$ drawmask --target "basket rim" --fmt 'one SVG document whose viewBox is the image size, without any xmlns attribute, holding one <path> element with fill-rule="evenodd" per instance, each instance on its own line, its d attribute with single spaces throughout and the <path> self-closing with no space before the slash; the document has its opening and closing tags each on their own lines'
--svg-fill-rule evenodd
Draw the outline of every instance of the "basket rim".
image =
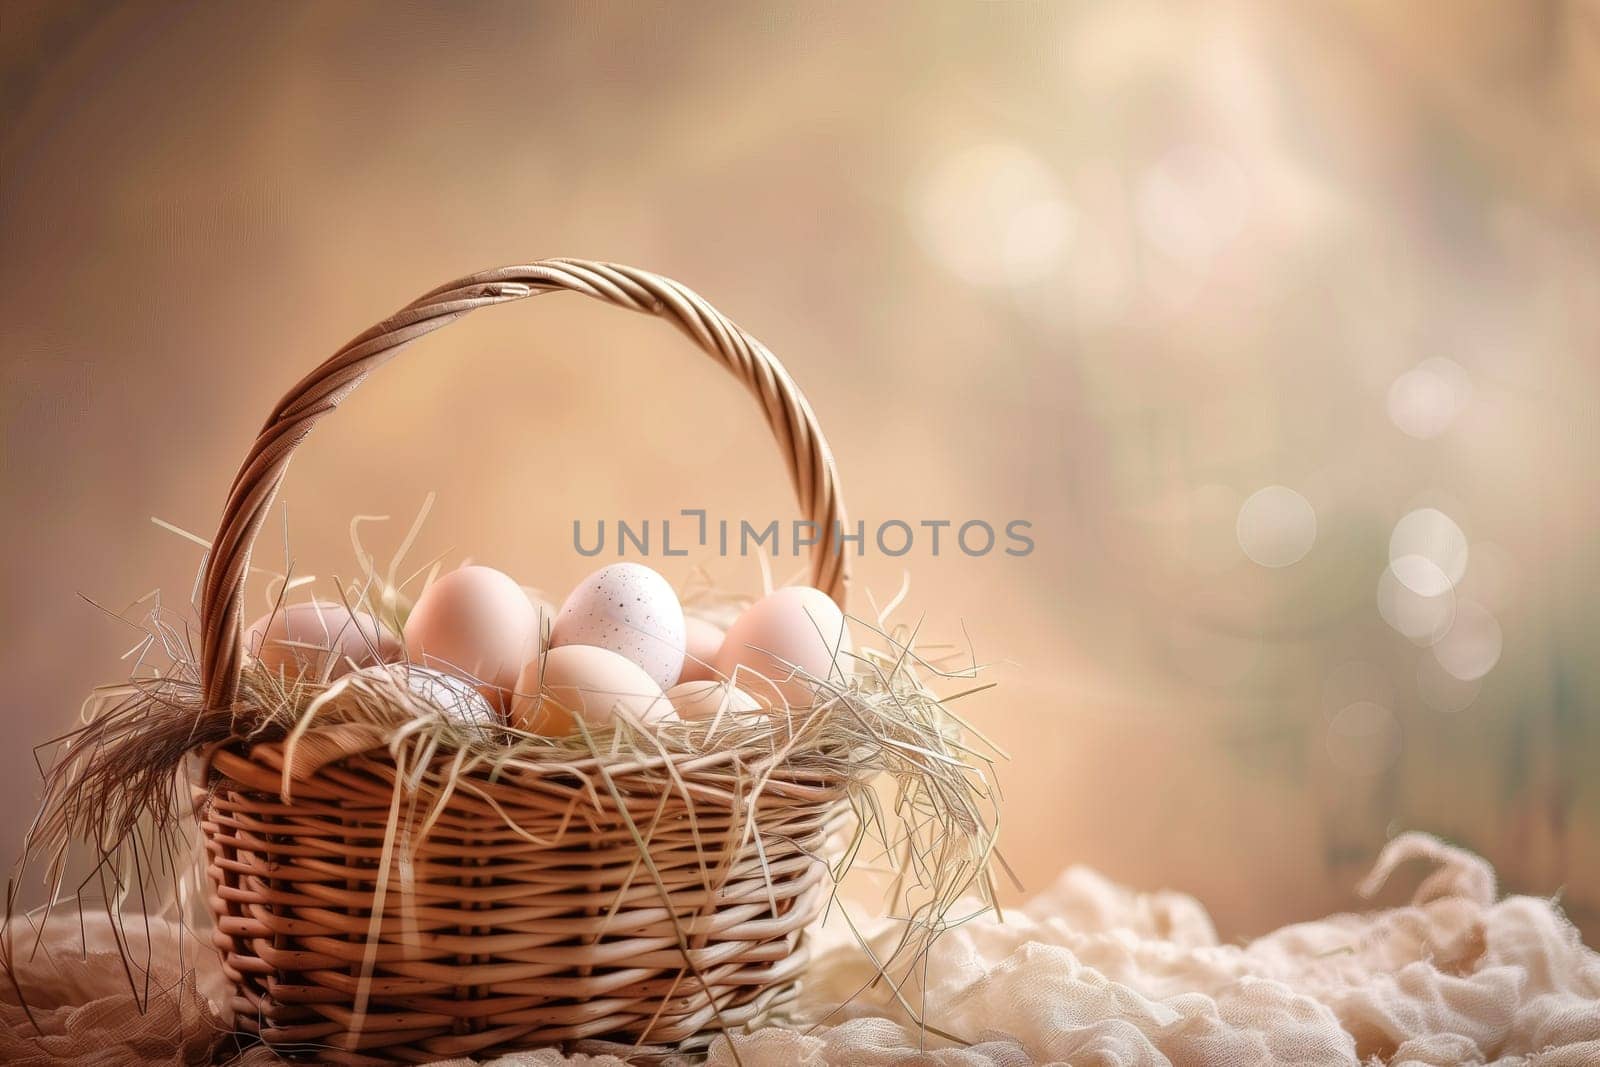
<svg viewBox="0 0 1600 1067">
<path fill-rule="evenodd" d="M 488 757 L 463 763 L 455 751 L 438 751 L 424 767 L 410 767 L 415 786 L 424 793 L 440 789 L 440 771 L 449 771 L 450 788 L 485 785 L 560 802 L 603 793 L 605 780 L 632 788 L 651 786 L 636 798 L 642 803 L 660 795 L 662 788 L 716 802 L 732 802 L 746 791 L 732 786 L 759 780 L 764 797 L 801 803 L 832 803 L 845 797 L 854 782 L 875 772 L 857 775 L 778 760 L 755 766 L 742 763 L 739 750 L 721 749 L 701 752 L 665 753 L 614 764 L 598 752 L 575 759 L 500 762 Z M 194 753 L 198 763 L 190 779 L 197 784 L 228 779 L 257 792 L 281 794 L 286 783 L 291 798 L 328 799 L 363 793 L 387 806 L 400 767 L 387 743 L 372 744 L 327 760 L 297 764 L 288 740 L 235 737 L 203 746 Z"/>
</svg>

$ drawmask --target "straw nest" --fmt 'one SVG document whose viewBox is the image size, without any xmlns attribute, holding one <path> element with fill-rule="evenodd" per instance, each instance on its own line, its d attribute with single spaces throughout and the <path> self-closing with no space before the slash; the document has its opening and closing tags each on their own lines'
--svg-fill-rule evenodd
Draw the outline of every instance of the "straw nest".
<svg viewBox="0 0 1600 1067">
<path fill-rule="evenodd" d="M 851 617 L 858 639 L 848 669 L 825 679 L 796 673 L 817 695 L 811 708 L 721 715 L 710 721 L 643 724 L 623 716 L 615 726 L 564 737 L 531 736 L 503 724 L 482 726 L 453 719 L 404 686 L 382 677 L 289 680 L 251 665 L 243 673 L 240 699 L 227 709 L 204 706 L 192 628 L 154 595 L 118 618 L 140 629 L 128 680 L 96 691 L 45 767 L 44 803 L 28 835 L 17 878 L 40 866 L 52 900 L 98 897 L 120 927 L 163 900 L 200 898 L 193 819 L 219 787 L 215 770 L 195 783 L 194 768 L 231 752 L 237 761 L 270 750 L 284 804 L 331 767 L 378 757 L 393 795 L 382 843 L 383 868 L 377 892 L 406 896 L 431 839 L 467 796 L 498 812 L 508 831 L 528 836 L 515 811 L 500 808 L 494 787 L 509 782 L 557 782 L 571 800 L 568 821 L 619 813 L 639 869 L 596 914 L 613 916 L 653 880 L 665 895 L 667 874 L 653 862 L 661 847 L 644 796 L 681 799 L 689 833 L 702 855 L 754 843 L 757 871 L 776 916 L 785 872 L 771 868 L 763 843 L 799 794 L 832 809 L 826 823 L 824 904 L 835 909 L 837 885 L 853 867 L 892 871 L 888 906 L 904 929 L 892 952 L 870 956 L 887 996 L 896 997 L 959 898 L 974 894 L 993 907 L 998 815 L 992 777 L 996 751 L 953 708 L 954 702 L 984 688 L 970 650 L 920 642 L 916 629 L 888 621 L 905 596 L 905 589 L 872 618 Z M 392 565 L 380 576 L 351 525 L 365 577 L 340 589 L 343 599 L 399 628 L 410 603 Z M 744 602 L 701 581 L 684 598 L 699 615 L 724 620 Z M 757 1017 L 711 997 L 708 1012 L 679 1021 L 717 1029 Z M 358 1017 L 368 1008 L 378 922 L 374 918 L 355 1006 Z M 692 948 L 706 939 L 669 916 L 689 971 Z M 527 1035 L 583 1037 L 603 1032 L 594 1025 L 531 1029 Z M 275 575 L 268 599 L 309 582 Z M 660 1038 L 635 1018 L 628 1032 Z M 445 1038 L 441 1050 L 473 1049 Z M 695 825 L 696 811 L 712 813 L 704 827 Z"/>
</svg>

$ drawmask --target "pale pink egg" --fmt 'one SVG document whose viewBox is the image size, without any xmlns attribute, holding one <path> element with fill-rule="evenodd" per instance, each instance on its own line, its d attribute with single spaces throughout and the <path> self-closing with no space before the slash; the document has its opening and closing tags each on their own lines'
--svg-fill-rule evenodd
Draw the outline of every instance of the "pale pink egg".
<svg viewBox="0 0 1600 1067">
<path fill-rule="evenodd" d="M 713 680 L 684 681 L 668 690 L 665 695 L 679 719 L 686 721 L 701 721 L 714 719 L 720 712 L 724 717 L 758 711 L 763 706 L 755 697 L 727 683 Z"/>
<path fill-rule="evenodd" d="M 851 646 L 843 614 L 833 600 L 816 588 L 792 586 L 778 589 L 746 609 L 732 625 L 714 662 L 719 675 L 742 687 L 751 688 L 735 671 L 753 672 L 773 683 L 791 707 L 810 707 L 815 696 L 812 686 L 801 679 L 806 675 L 839 683 L 841 669 L 846 669 Z"/>
<path fill-rule="evenodd" d="M 359 668 L 394 660 L 400 655 L 400 642 L 367 611 L 352 612 L 341 603 L 314 601 L 285 605 L 253 622 L 244 633 L 244 648 L 263 668 L 287 678 L 334 679 Z"/>
<path fill-rule="evenodd" d="M 685 655 L 685 620 L 677 596 L 665 578 L 651 568 L 635 563 L 616 563 L 594 572 L 576 586 L 558 612 L 550 639 L 551 648 L 582 644 L 607 649 L 641 666 L 661 690 L 678 682 Z"/>
<path fill-rule="evenodd" d="M 696 617 L 685 617 L 685 656 L 679 679 L 679 683 L 712 680 L 716 677 L 714 664 L 723 644 L 725 634 L 723 630 L 710 622 Z"/>
<path fill-rule="evenodd" d="M 403 628 L 405 649 L 413 663 L 474 681 L 495 706 L 503 708 L 524 664 L 536 653 L 538 612 L 517 583 L 503 572 L 474 564 L 442 575 L 423 591 Z"/>
<path fill-rule="evenodd" d="M 510 711 L 511 724 L 520 730 L 545 736 L 562 736 L 578 732 L 577 719 L 581 719 L 591 730 L 612 724 L 619 708 L 632 717 L 647 722 L 659 720 L 671 712 L 671 706 L 652 677 L 633 661 L 607 649 L 584 645 L 564 645 L 550 649 L 543 658 L 528 662 L 517 684 L 517 694 Z"/>
</svg>

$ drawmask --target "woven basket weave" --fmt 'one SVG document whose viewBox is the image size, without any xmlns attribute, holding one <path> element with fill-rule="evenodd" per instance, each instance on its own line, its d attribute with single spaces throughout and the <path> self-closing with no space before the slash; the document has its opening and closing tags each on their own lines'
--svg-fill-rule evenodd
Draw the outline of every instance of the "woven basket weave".
<svg viewBox="0 0 1600 1067">
<path fill-rule="evenodd" d="M 751 767 L 746 753 L 724 751 L 601 758 L 575 753 L 565 762 L 452 775 L 447 751 L 426 768 L 401 768 L 383 744 L 367 744 L 305 774 L 285 774 L 285 742 L 235 739 L 202 750 L 192 778 L 207 855 L 216 941 L 232 984 L 236 1028 L 287 1052 L 305 1050 L 328 1062 L 424 1061 L 602 1037 L 660 1044 L 686 1044 L 717 1030 L 750 1024 L 793 993 L 806 960 L 802 939 L 832 884 L 822 854 L 845 817 L 845 782 L 780 762 Z M 242 700 L 241 606 L 250 552 L 296 445 L 372 371 L 405 345 L 477 308 L 558 289 L 669 319 L 747 385 L 758 400 L 787 461 L 802 513 L 816 525 L 811 581 L 843 605 L 848 569 L 835 541 L 844 519 L 833 461 L 809 405 L 779 363 L 762 345 L 680 284 L 636 269 L 584 261 L 554 260 L 473 275 L 435 290 L 353 340 L 290 390 L 267 420 L 231 488 L 203 581 L 201 681 L 208 707 L 238 707 Z M 439 800 L 446 779 L 453 787 L 425 837 L 409 838 L 409 812 Z M 758 815 L 750 816 L 752 776 L 763 779 Z M 396 786 L 402 773 L 422 781 L 422 797 Z"/>
</svg>

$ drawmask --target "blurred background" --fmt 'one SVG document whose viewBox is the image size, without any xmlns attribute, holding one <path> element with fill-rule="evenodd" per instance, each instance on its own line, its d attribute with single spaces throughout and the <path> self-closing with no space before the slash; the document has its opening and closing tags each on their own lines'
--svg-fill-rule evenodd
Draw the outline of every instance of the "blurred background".
<svg viewBox="0 0 1600 1067">
<path fill-rule="evenodd" d="M 33 747 L 69 725 L 93 685 L 123 678 L 134 632 L 83 600 L 117 611 L 154 589 L 181 611 L 201 560 L 196 546 L 150 523 L 152 515 L 209 538 L 235 467 L 277 396 L 348 338 L 437 283 L 492 265 L 565 255 L 626 261 L 680 278 L 764 339 L 805 387 L 836 452 L 852 514 L 862 519 L 1032 521 L 1033 554 L 866 556 L 856 586 L 887 599 L 908 571 L 925 634 L 970 638 L 998 685 L 968 711 L 1007 750 L 1003 846 L 1029 891 L 1080 862 L 1133 886 L 1196 893 L 1230 939 L 1361 903 L 1352 888 L 1385 840 L 1402 829 L 1428 829 L 1490 857 L 1509 891 L 1558 895 L 1592 942 L 1600 937 L 1600 491 L 1600 350 L 1600 7 L 1584 2 L 692 5 L 6 3 L 0 11 L 0 341 L 3 399 L 0 846 L 15 856 L 38 792 Z M 759 521 L 792 514 L 784 470 L 752 400 L 668 327 L 563 296 L 483 313 L 429 338 L 375 378 L 301 450 L 285 489 L 296 573 L 351 576 L 350 517 L 391 515 L 366 536 L 380 560 L 392 552 L 429 491 L 439 494 L 413 559 L 444 552 L 496 565 L 558 596 L 594 565 L 572 550 L 572 520 L 661 517 L 686 506 Z M 760 585 L 752 560 L 657 560 L 676 582 L 697 562 L 730 587 Z M 282 564 L 279 530 L 262 557 Z"/>
</svg>

